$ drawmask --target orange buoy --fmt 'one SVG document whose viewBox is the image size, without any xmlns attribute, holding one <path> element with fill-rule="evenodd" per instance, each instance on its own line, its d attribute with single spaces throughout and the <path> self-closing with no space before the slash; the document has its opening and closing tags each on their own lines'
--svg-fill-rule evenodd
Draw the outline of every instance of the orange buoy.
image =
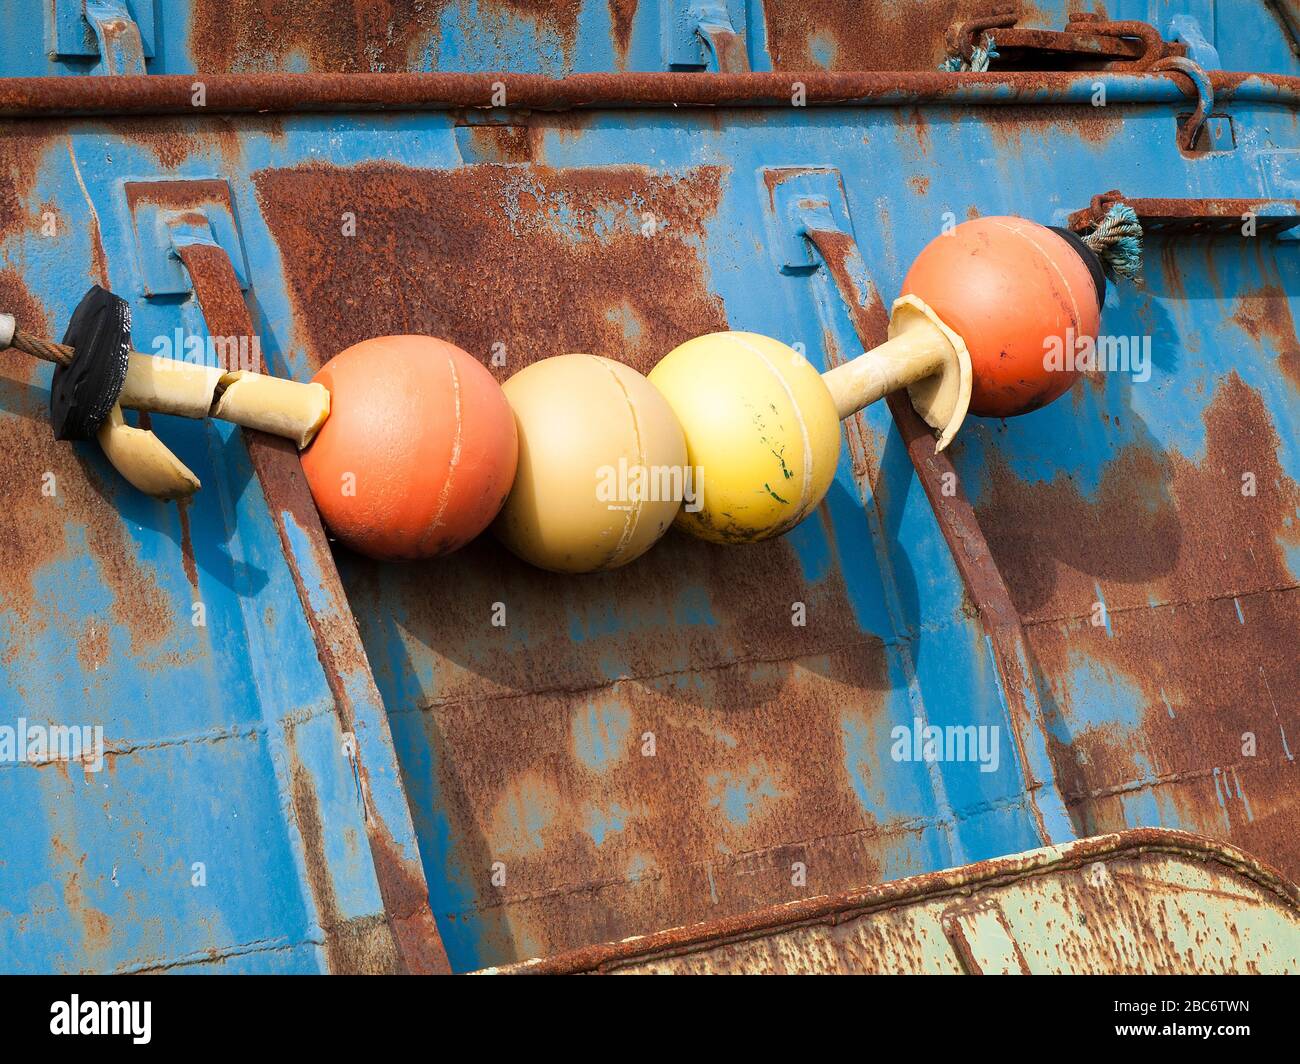
<svg viewBox="0 0 1300 1064">
<path fill-rule="evenodd" d="M 516 421 L 499 385 L 481 363 L 453 344 L 427 336 L 402 335 L 368 339 L 337 354 L 314 376 L 331 394 L 331 414 L 301 458 L 314 500 L 330 532 L 352 549 L 378 559 L 426 559 L 456 550 L 480 533 L 494 518 L 510 490 L 517 464 Z"/>
<path fill-rule="evenodd" d="M 1094 343 L 1099 329 L 1100 303 L 1098 281 L 1080 253 L 1064 237 L 1042 225 L 1018 217 L 987 217 L 966 222 L 932 241 L 915 260 L 904 281 L 902 293 L 919 297 L 967 344 L 974 376 L 969 412 L 980 416 L 1008 417 L 1033 411 L 1062 395 L 1079 376 L 1074 357 L 1080 346 Z"/>
</svg>

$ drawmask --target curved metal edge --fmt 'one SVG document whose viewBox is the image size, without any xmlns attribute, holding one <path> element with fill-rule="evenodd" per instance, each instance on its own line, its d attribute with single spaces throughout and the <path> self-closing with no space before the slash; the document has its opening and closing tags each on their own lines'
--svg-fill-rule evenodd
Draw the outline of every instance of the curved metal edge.
<svg viewBox="0 0 1300 1064">
<path fill-rule="evenodd" d="M 1080 867 L 1103 859 L 1154 853 L 1166 853 L 1216 862 L 1247 878 L 1274 895 L 1300 919 L 1300 888 L 1273 868 L 1231 844 L 1192 833 L 1162 828 L 1139 828 L 1055 845 L 957 868 L 915 876 L 839 894 L 776 905 L 711 922 L 685 926 L 500 967 L 483 969 L 471 974 L 568 974 L 597 973 L 637 960 L 689 953 L 696 948 L 752 939 L 772 931 L 822 923 L 830 924 L 907 903 L 952 894 L 968 894 L 974 889 Z"/>
</svg>

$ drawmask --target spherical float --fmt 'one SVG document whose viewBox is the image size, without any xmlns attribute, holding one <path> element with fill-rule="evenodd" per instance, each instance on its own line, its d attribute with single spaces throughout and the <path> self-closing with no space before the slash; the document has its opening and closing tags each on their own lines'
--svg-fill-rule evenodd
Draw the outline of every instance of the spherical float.
<svg viewBox="0 0 1300 1064">
<path fill-rule="evenodd" d="M 403 335 L 367 339 L 334 356 L 313 378 L 331 392 L 331 414 L 300 459 L 318 509 L 332 534 L 357 552 L 379 559 L 431 558 L 460 548 L 490 524 L 510 490 L 518 458 L 515 420 L 500 386 L 481 363 L 455 345 L 429 336 Z"/>
<path fill-rule="evenodd" d="M 687 452 L 680 427 L 663 397 L 635 370 L 606 358 L 585 354 L 564 354 L 533 363 L 507 380 L 503 387 L 515 415 L 519 441 L 519 463 L 514 485 L 494 526 L 494 532 L 516 555 L 539 567 L 557 572 L 582 573 L 610 569 L 629 563 L 650 548 L 670 527 L 681 503 Z"/>
<path fill-rule="evenodd" d="M 965 222 L 930 242 L 915 260 L 904 281 L 902 291 L 919 297 L 965 342 L 972 363 L 973 386 L 969 412 L 982 416 L 1009 417 L 1035 410 L 1063 394 L 1077 380 L 1076 345 L 1096 342 L 1100 313 L 1098 283 L 1084 258 L 1066 238 L 1042 225 L 1017 217 L 988 217 Z"/>
<path fill-rule="evenodd" d="M 666 397 L 685 433 L 688 463 L 700 488 L 700 506 L 684 506 L 677 518 L 678 526 L 698 537 L 718 543 L 747 542 L 781 534 L 805 518 L 822 499 L 833 478 L 840 447 L 839 419 L 834 401 L 817 370 L 797 351 L 778 341 L 758 334 L 734 331 L 709 334 L 683 343 L 664 357 L 649 375 L 649 380 Z"/>
</svg>

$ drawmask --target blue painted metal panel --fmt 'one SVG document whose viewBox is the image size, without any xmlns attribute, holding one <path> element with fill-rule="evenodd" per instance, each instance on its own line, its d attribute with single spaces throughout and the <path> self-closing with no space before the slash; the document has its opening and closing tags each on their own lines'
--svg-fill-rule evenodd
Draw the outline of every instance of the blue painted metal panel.
<svg viewBox="0 0 1300 1064">
<path fill-rule="evenodd" d="M 189 504 L 165 505 L 145 498 L 121 481 L 92 444 L 52 445 L 47 424 L 49 369 L 6 355 L 0 379 L 0 416 L 9 456 L 3 524 L 5 584 L 0 599 L 0 724 L 102 726 L 106 758 L 101 772 L 63 764 L 0 763 L 0 785 L 12 817 L 0 858 L 0 956 L 5 970 L 134 970 L 196 966 L 321 970 L 327 962 L 321 922 L 373 918 L 382 910 L 368 853 L 357 847 L 362 815 L 341 745 L 331 698 L 258 483 L 232 426 L 157 417 L 154 425 L 207 486 Z M 31 157 L 23 218 L 2 244 L 4 298 L 41 331 L 51 332 L 92 280 L 130 294 L 140 281 L 120 175 L 155 172 L 156 161 L 101 130 L 56 137 Z M 134 337 L 170 336 L 177 327 L 205 336 L 193 303 L 152 304 L 136 298 Z M 333 825 L 322 846 L 305 844 L 291 807 L 294 786 L 308 788 L 319 819 Z M 338 909 L 322 918 L 309 889 L 310 877 L 330 886 Z M 8 150 L 33 145 L 22 131 L 6 137 Z M 39 236 L 45 214 L 55 218 L 52 236 Z"/>
</svg>

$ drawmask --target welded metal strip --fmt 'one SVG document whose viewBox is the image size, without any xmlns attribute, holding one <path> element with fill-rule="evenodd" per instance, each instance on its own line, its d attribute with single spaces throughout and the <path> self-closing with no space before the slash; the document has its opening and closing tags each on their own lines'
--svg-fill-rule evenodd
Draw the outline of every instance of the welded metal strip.
<svg viewBox="0 0 1300 1064">
<path fill-rule="evenodd" d="M 986 633 L 1011 721 L 1029 804 L 1040 837 L 1046 842 L 1056 842 L 1075 837 L 1047 748 L 1048 731 L 1031 662 L 1031 653 L 1015 606 L 947 451 L 935 453 L 933 433 L 913 408 L 905 392 L 890 394 L 886 400 L 911 460 Z M 883 332 L 876 341 L 861 337 L 868 350 L 885 340 Z M 842 296 L 849 297 L 837 277 Z"/>
<path fill-rule="evenodd" d="M 428 894 L 385 711 L 295 449 L 289 440 L 243 429 L 250 459 L 263 491 L 313 637 L 343 732 L 356 738 L 348 752 L 357 779 L 375 872 L 394 939 L 409 972 L 444 973 L 451 970 L 428 900 Z M 253 337 L 253 323 L 228 254 L 213 243 L 189 243 L 176 250 L 190 276 L 210 334 L 227 337 Z M 401 801 L 378 801 L 397 793 Z"/>
</svg>

